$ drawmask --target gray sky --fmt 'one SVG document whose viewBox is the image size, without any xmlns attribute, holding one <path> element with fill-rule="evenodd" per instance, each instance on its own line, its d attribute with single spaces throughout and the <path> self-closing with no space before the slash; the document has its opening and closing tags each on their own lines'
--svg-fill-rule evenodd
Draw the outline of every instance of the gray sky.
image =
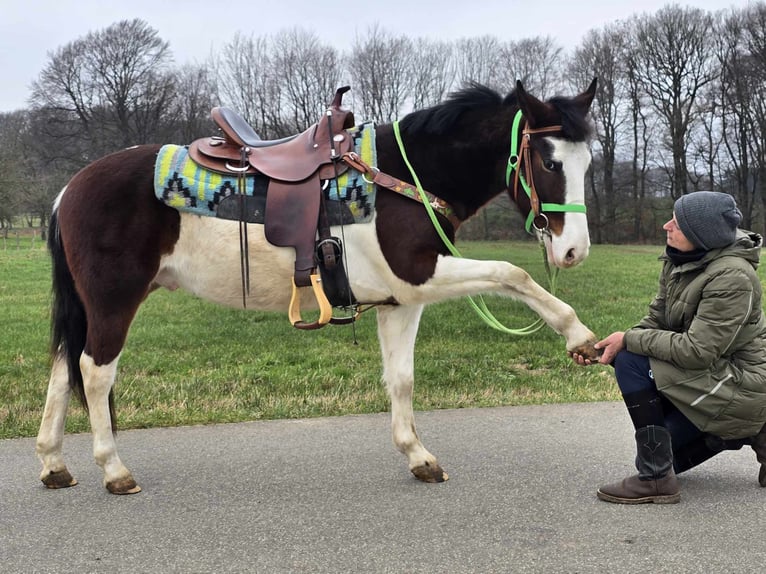
<svg viewBox="0 0 766 574">
<path fill-rule="evenodd" d="M 653 13 L 667 4 L 691 5 L 709 11 L 745 7 L 749 0 L 580 0 L 414 0 L 345 1 L 299 0 L 0 0 L 0 113 L 26 107 L 31 85 L 47 62 L 51 51 L 94 30 L 102 29 L 119 20 L 141 18 L 158 31 L 161 38 L 169 42 L 177 63 L 204 62 L 212 51 L 217 51 L 237 32 L 259 36 L 296 26 L 315 31 L 323 41 L 343 51 L 349 47 L 357 33 L 362 34 L 370 25 L 377 24 L 393 34 L 448 40 L 492 34 L 502 41 L 549 35 L 567 49 L 577 46 L 588 29 L 601 29 L 607 23 L 626 19 L 636 13 Z M 347 10 L 344 29 L 338 28 L 341 10 Z"/>
</svg>

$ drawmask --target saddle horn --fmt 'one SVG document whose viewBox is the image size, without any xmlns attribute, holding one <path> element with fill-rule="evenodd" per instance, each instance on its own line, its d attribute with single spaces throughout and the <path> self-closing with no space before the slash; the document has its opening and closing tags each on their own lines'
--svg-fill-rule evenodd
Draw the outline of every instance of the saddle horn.
<svg viewBox="0 0 766 574">
<path fill-rule="evenodd" d="M 343 94 L 347 93 L 351 89 L 350 86 L 342 86 L 337 89 L 335 95 L 331 104 L 331 107 L 336 108 L 340 108 L 342 101 Z"/>
</svg>

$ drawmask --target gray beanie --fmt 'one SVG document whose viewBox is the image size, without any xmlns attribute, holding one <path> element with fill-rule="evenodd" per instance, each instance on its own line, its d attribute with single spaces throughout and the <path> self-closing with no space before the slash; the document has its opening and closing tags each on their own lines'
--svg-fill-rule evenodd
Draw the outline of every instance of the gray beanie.
<svg viewBox="0 0 766 574">
<path fill-rule="evenodd" d="M 674 205 L 674 212 L 678 225 L 683 233 L 695 247 L 708 250 L 724 247 L 735 241 L 737 227 L 741 220 L 742 216 L 733 197 L 725 193 L 706 191 L 700 191 L 684 195 L 677 200 Z"/>
</svg>

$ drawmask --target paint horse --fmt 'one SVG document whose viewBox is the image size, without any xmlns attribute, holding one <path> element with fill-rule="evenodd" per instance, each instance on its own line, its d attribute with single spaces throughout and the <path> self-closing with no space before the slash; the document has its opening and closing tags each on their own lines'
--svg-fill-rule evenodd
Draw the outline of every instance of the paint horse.
<svg viewBox="0 0 766 574">
<path fill-rule="evenodd" d="M 100 158 L 78 172 L 56 198 L 48 241 L 53 260 L 52 369 L 36 450 L 43 466 L 41 479 L 47 488 L 61 488 L 77 484 L 64 463 L 62 446 L 68 402 L 73 391 L 88 409 L 95 461 L 103 470 L 105 487 L 114 494 L 136 493 L 141 489 L 119 457 L 113 431 L 113 385 L 122 348 L 137 309 L 154 288 L 185 289 L 202 298 L 233 307 L 284 311 L 288 307 L 295 254 L 293 248 L 272 246 L 264 237 L 263 225 L 249 224 L 248 245 L 253 286 L 243 302 L 240 271 L 240 246 L 237 222 L 179 212 L 159 201 L 153 191 L 153 174 L 160 145 L 140 145 Z M 595 79 L 587 90 L 575 97 L 556 97 L 544 102 L 525 91 L 520 81 L 507 97 L 476 84 L 450 95 L 443 103 L 408 114 L 398 125 L 379 125 L 376 130 L 377 164 L 372 171 L 410 182 L 414 181 L 395 139 L 396 134 L 421 185 L 451 207 L 453 217 L 435 216 L 448 239 L 453 240 L 458 225 L 497 195 L 508 191 L 534 233 L 542 234 L 549 263 L 562 269 L 574 266 L 587 256 L 590 244 L 584 205 L 584 180 L 590 161 L 587 115 L 595 93 Z M 377 303 L 377 324 L 383 364 L 382 378 L 390 395 L 393 445 L 407 457 L 410 471 L 423 482 L 442 482 L 448 475 L 418 438 L 413 417 L 414 345 L 424 305 L 471 294 L 498 293 L 524 302 L 566 340 L 566 350 L 595 358 L 595 335 L 581 323 L 573 309 L 536 284 L 525 271 L 507 262 L 474 260 L 451 256 L 422 203 L 379 185 L 372 222 L 346 226 L 343 233 L 349 284 L 357 303 Z"/>
</svg>

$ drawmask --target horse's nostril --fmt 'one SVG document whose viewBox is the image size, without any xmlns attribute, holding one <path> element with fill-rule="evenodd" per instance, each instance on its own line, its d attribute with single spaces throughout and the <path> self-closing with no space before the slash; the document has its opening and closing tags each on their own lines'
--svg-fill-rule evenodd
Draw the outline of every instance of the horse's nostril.
<svg viewBox="0 0 766 574">
<path fill-rule="evenodd" d="M 574 261 L 576 258 L 575 251 L 574 249 L 570 249 L 566 254 L 566 261 L 569 262 Z"/>
</svg>

